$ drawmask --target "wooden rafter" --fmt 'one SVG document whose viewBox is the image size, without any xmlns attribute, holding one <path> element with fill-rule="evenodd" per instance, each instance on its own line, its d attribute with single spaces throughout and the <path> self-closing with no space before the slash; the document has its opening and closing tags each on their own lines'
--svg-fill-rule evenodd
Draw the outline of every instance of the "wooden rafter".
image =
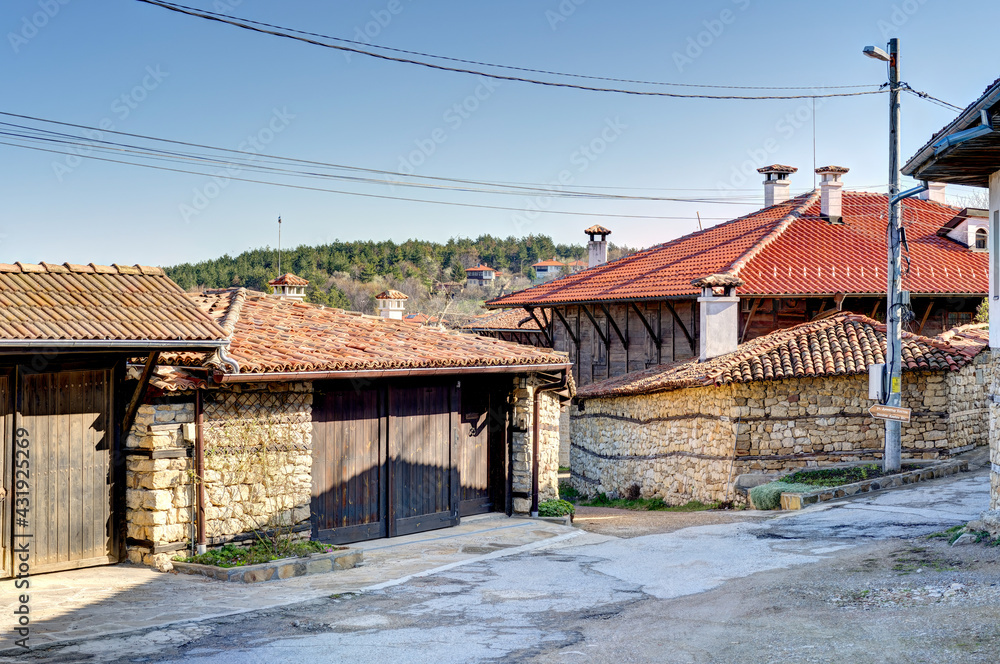
<svg viewBox="0 0 1000 664">
<path fill-rule="evenodd" d="M 122 435 L 125 436 L 129 435 L 137 413 L 142 398 L 145 393 L 157 364 L 159 357 L 159 352 L 152 352 L 148 356 L 134 393 L 130 399 L 124 415 L 122 426 Z"/>
<path fill-rule="evenodd" d="M 924 327 L 934 305 L 934 298 L 931 298 L 928 303 L 928 305 L 921 320 L 917 333 L 918 335 L 922 334 Z"/>
<path fill-rule="evenodd" d="M 609 339 L 605 333 L 601 329 L 595 318 L 586 306 L 580 303 L 579 307 L 586 315 L 590 319 L 602 342 L 606 348 L 610 347 Z"/>
<path fill-rule="evenodd" d="M 533 308 L 526 308 L 525 309 L 536 323 L 541 331 L 545 340 L 550 348 L 554 346 L 554 342 L 549 330 L 538 318 L 535 313 Z"/>
<path fill-rule="evenodd" d="M 744 341 L 750 326 L 753 317 L 759 305 L 763 298 L 758 298 L 753 301 L 750 311 L 747 317 L 742 333 L 740 337 L 740 344 Z"/>
</svg>

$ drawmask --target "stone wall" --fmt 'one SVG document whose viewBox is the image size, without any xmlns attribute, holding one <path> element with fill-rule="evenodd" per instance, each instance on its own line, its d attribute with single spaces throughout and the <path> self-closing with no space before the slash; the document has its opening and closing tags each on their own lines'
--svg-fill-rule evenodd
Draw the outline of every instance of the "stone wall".
<svg viewBox="0 0 1000 664">
<path fill-rule="evenodd" d="M 512 437 L 512 499 L 514 513 L 530 513 L 532 488 L 531 484 L 533 451 L 532 440 L 534 414 L 533 403 L 535 389 L 542 381 L 532 376 L 525 387 L 515 389 L 514 418 L 514 429 Z M 539 398 L 540 431 L 539 452 L 539 503 L 551 499 L 558 498 L 558 478 L 560 433 L 560 399 L 551 392 L 543 392 Z"/>
<path fill-rule="evenodd" d="M 311 384 L 274 384 L 247 387 L 238 385 L 204 392 L 205 490 L 206 536 L 210 545 L 222 544 L 249 532 L 278 525 L 288 530 L 298 526 L 308 536 L 309 509 L 311 492 Z M 188 545 L 196 538 L 196 489 L 193 450 L 195 435 L 195 409 L 193 392 L 160 399 L 158 403 L 142 405 L 126 444 L 126 527 L 128 560 L 167 569 L 181 542 Z"/>
<path fill-rule="evenodd" d="M 809 378 L 692 388 L 647 395 L 586 400 L 572 415 L 571 467 L 574 487 L 585 494 L 623 492 L 637 484 L 643 497 L 659 497 L 674 505 L 691 500 L 739 502 L 745 499 L 732 489 L 735 478 L 744 473 L 781 473 L 808 466 L 881 459 L 884 440 L 884 422 L 869 417 L 868 376 Z M 989 361 L 978 359 L 958 372 L 912 372 L 904 375 L 903 404 L 913 410 L 910 423 L 902 426 L 902 458 L 940 459 L 986 444 L 987 419 L 983 370 Z"/>
<path fill-rule="evenodd" d="M 989 414 L 988 436 L 990 447 L 991 475 L 991 500 L 990 507 L 994 521 L 1000 520 L 1000 404 L 991 399 L 988 400 Z M 986 383 L 989 387 L 988 395 L 1000 395 L 1000 350 L 989 351 L 990 359 L 984 367 L 986 378 Z M 996 531 L 995 535 L 1000 537 L 1000 531 Z"/>
</svg>

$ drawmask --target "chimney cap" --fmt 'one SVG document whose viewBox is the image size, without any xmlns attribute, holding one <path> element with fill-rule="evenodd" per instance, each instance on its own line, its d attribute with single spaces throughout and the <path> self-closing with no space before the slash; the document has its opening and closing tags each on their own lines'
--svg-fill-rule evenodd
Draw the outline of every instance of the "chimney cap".
<svg viewBox="0 0 1000 664">
<path fill-rule="evenodd" d="M 786 165 L 778 164 L 774 164 L 762 167 L 757 169 L 757 172 L 762 174 L 777 173 L 781 173 L 792 174 L 798 171 L 798 168 Z"/>
<path fill-rule="evenodd" d="M 740 287 L 744 285 L 744 281 L 735 275 L 721 273 L 717 273 L 700 278 L 691 281 L 691 285 L 697 288 L 734 287 Z"/>
<path fill-rule="evenodd" d="M 406 294 L 399 291 L 390 289 L 375 295 L 375 299 L 382 300 L 392 299 L 395 300 L 406 300 L 410 298 Z"/>
<path fill-rule="evenodd" d="M 820 167 L 815 169 L 816 174 L 844 174 L 849 172 L 849 168 L 846 167 L 831 165 Z"/>
<path fill-rule="evenodd" d="M 602 235 L 607 235 L 611 234 L 611 230 L 599 225 L 594 225 L 584 230 L 584 234 L 595 235 L 599 234 Z"/>
<path fill-rule="evenodd" d="M 268 282 L 268 286 L 309 286 L 309 281 L 292 273 L 285 273 L 279 277 Z"/>
</svg>

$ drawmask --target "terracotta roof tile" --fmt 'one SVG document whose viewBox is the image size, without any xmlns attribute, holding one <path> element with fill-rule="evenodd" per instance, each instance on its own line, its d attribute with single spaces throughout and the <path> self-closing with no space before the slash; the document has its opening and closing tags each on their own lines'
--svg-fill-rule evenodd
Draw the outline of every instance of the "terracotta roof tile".
<svg viewBox="0 0 1000 664">
<path fill-rule="evenodd" d="M 249 292 L 242 288 L 188 295 L 199 308 L 232 329 L 228 354 L 240 364 L 241 373 L 259 373 L 313 371 L 338 371 L 552 364 L 565 365 L 569 363 L 566 354 L 479 336 L 414 325 L 404 321 L 370 316 Z M 202 365 L 204 355 L 184 353 L 164 357 L 162 364 Z"/>
<path fill-rule="evenodd" d="M 375 299 L 383 300 L 384 299 L 399 299 L 406 300 L 410 297 L 400 291 L 390 289 L 375 295 Z"/>
<path fill-rule="evenodd" d="M 461 326 L 461 330 L 476 331 L 540 331 L 539 327 L 533 318 L 522 309 L 513 308 L 487 314 L 475 318 Z M 549 321 L 543 309 L 535 314 L 548 326 Z"/>
<path fill-rule="evenodd" d="M 197 341 L 223 339 L 223 332 L 214 321 L 191 304 L 179 287 L 170 280 L 160 268 L 141 266 L 107 266 L 40 263 L 36 264 L 0 264 L 0 320 L 0 339 L 32 341 L 43 340 L 113 340 Z"/>
<path fill-rule="evenodd" d="M 293 286 L 308 286 L 309 282 L 305 279 L 291 273 L 287 273 L 267 283 L 272 286 L 288 285 Z"/>
<path fill-rule="evenodd" d="M 698 294 L 691 281 L 712 274 L 727 273 L 741 278 L 746 283 L 736 291 L 741 295 L 787 295 L 880 294 L 885 292 L 885 219 L 888 198 L 883 194 L 844 191 L 842 209 L 844 225 L 833 225 L 821 217 L 819 192 L 814 191 L 786 202 L 589 269 L 487 302 L 492 309 L 516 306 L 550 306 L 569 303 L 694 297 Z M 925 200 L 907 199 L 902 204 L 912 267 L 903 285 L 914 294 L 960 294 L 983 297 L 988 291 L 988 256 L 937 235 L 937 230 L 962 212 L 959 208 Z"/>
<path fill-rule="evenodd" d="M 736 351 L 704 362 L 688 361 L 655 367 L 584 386 L 577 391 L 580 398 L 590 398 L 655 393 L 684 388 L 817 376 L 836 376 L 868 373 L 868 366 L 885 362 L 885 325 L 858 314 L 841 314 L 836 316 L 777 331 L 740 345 Z M 951 330 L 936 338 L 929 338 L 903 332 L 903 369 L 907 371 L 932 370 L 955 371 L 964 366 L 988 345 L 988 331 L 985 325 L 968 325 Z"/>
</svg>

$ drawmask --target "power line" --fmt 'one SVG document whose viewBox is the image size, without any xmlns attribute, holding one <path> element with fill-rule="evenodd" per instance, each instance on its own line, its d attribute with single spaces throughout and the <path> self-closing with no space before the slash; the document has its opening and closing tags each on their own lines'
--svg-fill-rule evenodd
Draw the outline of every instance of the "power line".
<svg viewBox="0 0 1000 664">
<path fill-rule="evenodd" d="M 965 109 L 958 106 L 942 100 L 927 93 L 915 90 L 907 84 L 904 83 L 902 89 L 916 96 L 927 100 L 938 105 L 953 110 L 962 111 Z"/>
<path fill-rule="evenodd" d="M 321 42 L 308 37 L 295 35 L 287 31 L 274 30 L 253 25 L 240 18 L 222 14 L 215 15 L 199 10 L 191 9 L 157 0 L 135 0 L 140 2 L 183 14 L 230 25 L 255 32 L 303 42 L 313 45 L 367 56 L 388 61 L 414 65 L 432 69 L 472 75 L 501 80 L 526 83 L 544 86 L 574 89 L 586 91 L 657 97 L 724 100 L 781 100 L 847 97 L 882 94 L 886 91 L 880 89 L 849 92 L 814 94 L 754 96 L 730 95 L 686 94 L 668 92 L 644 91 L 620 88 L 603 88 L 563 82 L 546 81 L 449 66 L 408 58 L 396 57 L 357 48 Z"/>
<path fill-rule="evenodd" d="M 171 9 L 176 8 L 223 19 L 238 20 L 250 24 L 297 34 L 350 44 L 363 47 L 472 65 L 565 77 L 614 82 L 676 87 L 753 90 L 810 90 L 833 89 L 857 89 L 878 87 L 874 84 L 819 86 L 747 86 L 680 83 L 609 77 L 579 74 L 507 65 L 440 55 L 373 44 L 324 34 L 285 27 L 261 21 L 238 17 L 170 2 L 156 2 L 148 4 L 155 4 Z"/>
</svg>

